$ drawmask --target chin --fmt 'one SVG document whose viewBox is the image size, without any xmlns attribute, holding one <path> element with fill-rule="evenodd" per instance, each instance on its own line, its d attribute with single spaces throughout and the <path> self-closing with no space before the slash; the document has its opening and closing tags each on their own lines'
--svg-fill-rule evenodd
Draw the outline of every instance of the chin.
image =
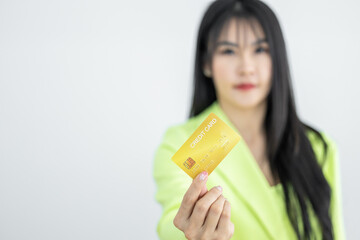
<svg viewBox="0 0 360 240">
<path fill-rule="evenodd" d="M 234 100 L 233 104 L 238 108 L 241 109 L 247 110 L 254 109 L 258 107 L 259 107 L 264 104 L 264 101 L 262 101 L 259 99 L 246 99 L 242 98 L 244 99 L 238 99 Z"/>
<path fill-rule="evenodd" d="M 245 110 L 255 109 L 258 105 L 256 104 L 250 104 L 238 103 L 236 104 L 237 108 Z"/>
</svg>

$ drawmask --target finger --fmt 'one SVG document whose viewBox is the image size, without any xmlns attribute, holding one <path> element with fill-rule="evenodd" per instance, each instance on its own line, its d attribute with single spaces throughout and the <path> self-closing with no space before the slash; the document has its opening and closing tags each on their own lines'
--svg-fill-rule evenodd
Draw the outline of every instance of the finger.
<svg viewBox="0 0 360 240">
<path fill-rule="evenodd" d="M 206 216 L 211 206 L 217 199 L 221 194 L 223 189 L 219 186 L 213 188 L 205 194 L 202 198 L 198 200 L 195 206 L 192 214 L 190 218 L 190 222 L 189 224 L 195 227 L 200 227 L 204 225 L 205 219 Z"/>
<path fill-rule="evenodd" d="M 214 232 L 219 222 L 219 220 L 224 208 L 225 199 L 223 195 L 220 195 L 217 199 L 211 206 L 205 220 L 205 227 L 206 231 Z"/>
<path fill-rule="evenodd" d="M 208 191 L 207 188 L 206 184 L 204 185 L 203 186 L 203 187 L 200 193 L 199 198 L 203 197 Z"/>
<path fill-rule="evenodd" d="M 231 206 L 228 200 L 225 200 L 224 205 L 224 207 L 219 220 L 217 228 L 217 231 L 224 233 L 225 233 L 231 230 L 231 227 L 233 227 L 230 219 L 231 217 Z"/>
<path fill-rule="evenodd" d="M 179 209 L 179 215 L 181 215 L 181 218 L 188 219 L 191 215 L 191 214 L 196 203 L 199 198 L 200 194 L 202 191 L 204 184 L 206 188 L 206 183 L 208 175 L 207 172 L 203 171 L 205 172 L 200 173 L 193 181 L 183 198 L 181 205 Z"/>
</svg>

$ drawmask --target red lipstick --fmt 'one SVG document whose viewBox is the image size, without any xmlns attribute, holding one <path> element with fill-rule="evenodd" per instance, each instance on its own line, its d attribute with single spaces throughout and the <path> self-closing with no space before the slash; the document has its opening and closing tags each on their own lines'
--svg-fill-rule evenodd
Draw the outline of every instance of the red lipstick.
<svg viewBox="0 0 360 240">
<path fill-rule="evenodd" d="M 254 84 L 248 83 L 244 83 L 242 84 L 236 85 L 236 88 L 240 90 L 249 90 L 254 88 L 255 86 Z"/>
</svg>

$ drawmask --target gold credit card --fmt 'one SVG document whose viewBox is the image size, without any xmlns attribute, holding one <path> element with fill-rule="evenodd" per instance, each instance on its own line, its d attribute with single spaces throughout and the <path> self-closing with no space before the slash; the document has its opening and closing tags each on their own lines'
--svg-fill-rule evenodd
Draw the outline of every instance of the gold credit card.
<svg viewBox="0 0 360 240">
<path fill-rule="evenodd" d="M 226 156 L 239 141 L 241 137 L 230 127 L 217 116 L 213 113 L 210 113 L 209 115 L 194 132 L 190 137 L 172 157 L 173 161 L 191 177 L 194 179 L 197 175 L 203 171 L 207 171 L 209 175 Z"/>
</svg>

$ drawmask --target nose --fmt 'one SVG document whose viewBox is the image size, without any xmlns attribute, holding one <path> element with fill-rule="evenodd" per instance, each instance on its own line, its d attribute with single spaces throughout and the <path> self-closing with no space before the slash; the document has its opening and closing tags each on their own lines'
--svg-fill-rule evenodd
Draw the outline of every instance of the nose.
<svg viewBox="0 0 360 240">
<path fill-rule="evenodd" d="M 237 73 L 242 76 L 251 75 L 253 75 L 255 70 L 254 61 L 250 55 L 246 53 L 242 53 L 239 57 L 237 67 Z"/>
</svg>

